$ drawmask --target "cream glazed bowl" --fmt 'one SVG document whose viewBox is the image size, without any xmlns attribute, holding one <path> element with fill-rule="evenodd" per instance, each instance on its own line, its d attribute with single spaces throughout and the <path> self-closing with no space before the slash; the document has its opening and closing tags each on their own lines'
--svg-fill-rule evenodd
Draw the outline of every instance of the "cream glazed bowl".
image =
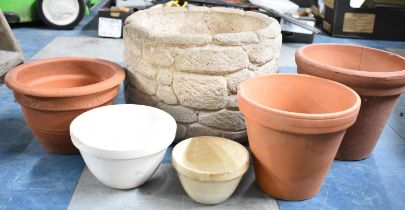
<svg viewBox="0 0 405 210">
<path fill-rule="evenodd" d="M 101 107 L 85 112 L 74 119 L 70 126 L 70 131 L 72 142 L 79 150 L 88 168 L 95 177 L 104 184 L 115 189 L 127 189 L 134 188 L 146 182 L 154 173 L 163 159 L 168 146 L 173 142 L 176 132 L 176 123 L 173 117 L 167 113 L 159 109 L 147 106 L 130 104 L 120 104 Z"/>
<path fill-rule="evenodd" d="M 218 204 L 223 202 L 232 195 L 249 166 L 249 153 L 245 147 L 238 143 L 224 138 L 207 136 L 201 136 L 187 139 L 177 144 L 173 150 L 172 157 L 172 163 L 177 172 L 182 185 L 187 194 L 196 202 L 204 204 Z"/>
</svg>

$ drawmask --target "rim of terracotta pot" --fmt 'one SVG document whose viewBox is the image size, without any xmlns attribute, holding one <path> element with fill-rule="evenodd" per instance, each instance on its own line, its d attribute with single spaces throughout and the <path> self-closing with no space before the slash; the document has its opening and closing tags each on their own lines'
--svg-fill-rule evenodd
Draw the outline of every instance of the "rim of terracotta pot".
<svg viewBox="0 0 405 210">
<path fill-rule="evenodd" d="M 277 20 L 261 13 L 249 11 L 245 11 L 238 9 L 219 7 L 212 7 L 194 6 L 187 8 L 175 8 L 171 7 L 155 8 L 151 8 L 137 12 L 128 17 L 125 22 L 125 25 L 131 25 L 138 32 L 138 36 L 145 37 L 159 42 L 163 44 L 190 45 L 195 46 L 206 45 L 214 41 L 223 42 L 219 40 L 235 40 L 235 37 L 238 36 L 238 41 L 251 43 L 252 33 L 258 38 L 264 34 L 269 34 L 269 31 L 274 31 L 274 37 L 278 35 L 281 31 L 280 25 Z M 236 30 L 231 32 L 221 32 L 210 34 L 199 32 L 194 33 L 162 31 L 159 29 L 159 25 L 168 25 L 168 23 L 152 24 L 148 24 L 147 21 L 151 21 L 154 18 L 158 19 L 160 15 L 165 15 L 165 20 L 170 21 L 174 15 L 183 15 L 188 13 L 197 13 L 202 14 L 201 16 L 202 22 L 207 19 L 203 16 L 212 14 L 229 15 L 233 15 L 236 17 L 242 17 L 239 19 L 243 22 L 246 17 L 254 19 L 262 22 L 263 26 L 248 30 L 245 29 L 241 31 Z M 179 28 L 184 27 L 181 23 L 179 23 L 175 26 Z M 218 22 L 219 25 L 221 20 L 215 20 L 215 18 L 211 18 Z M 183 19 L 188 17 L 186 14 Z"/>
<path fill-rule="evenodd" d="M 5 82 L 8 87 L 14 91 L 27 95 L 35 96 L 40 97 L 67 97 L 87 95 L 94 93 L 103 91 L 114 87 L 118 85 L 123 81 L 125 77 L 125 73 L 121 67 L 117 64 L 113 62 L 102 59 L 96 58 L 74 57 L 58 57 L 54 58 L 49 58 L 32 61 L 21 65 L 15 68 L 9 72 L 6 76 Z M 81 62 L 98 63 L 104 65 L 108 70 L 112 72 L 112 76 L 105 80 L 92 84 L 78 87 L 60 88 L 33 88 L 28 85 L 23 83 L 19 81 L 18 76 L 33 67 L 37 67 L 42 65 L 46 65 L 50 63 L 69 62 L 69 61 L 76 62 Z"/>
<path fill-rule="evenodd" d="M 322 43 L 318 44 L 313 44 L 307 45 L 298 49 L 295 56 L 298 67 L 300 70 L 300 63 L 304 62 L 310 66 L 315 67 L 322 70 L 325 75 L 327 71 L 335 73 L 334 75 L 326 76 L 315 74 L 310 74 L 312 75 L 332 79 L 336 81 L 341 82 L 352 87 L 361 94 L 370 95 L 391 95 L 398 94 L 405 91 L 405 79 L 405 58 L 397 54 L 382 50 L 358 45 L 330 43 Z M 332 52 L 340 50 L 342 48 L 351 48 L 352 50 L 348 52 L 354 53 L 355 50 L 361 50 L 358 67 L 358 69 L 352 68 L 348 68 L 341 66 L 335 65 L 331 62 L 320 61 L 320 59 L 311 58 L 305 51 L 310 50 L 321 49 L 326 48 Z M 362 59 L 364 52 L 367 52 L 368 56 L 376 59 L 385 60 L 385 63 L 394 62 L 402 62 L 393 69 L 381 68 L 383 70 L 377 70 L 373 69 L 369 71 L 365 69 L 361 69 Z"/>
<path fill-rule="evenodd" d="M 142 105 L 128 104 L 118 104 L 99 107 L 83 113 L 74 119 L 70 125 L 70 133 L 73 144 L 82 152 L 103 158 L 112 159 L 134 159 L 149 156 L 165 150 L 174 140 L 177 126 L 176 122 L 172 116 L 166 112 L 157 108 Z"/>
<path fill-rule="evenodd" d="M 330 80 L 308 75 L 283 73 L 281 74 L 263 75 L 250 78 L 242 82 L 238 87 L 238 98 L 240 110 L 245 116 L 247 118 L 266 126 L 268 119 L 275 119 L 272 121 L 279 121 L 275 124 L 275 129 L 283 130 L 295 133 L 327 133 L 336 132 L 347 128 L 354 124 L 356 118 L 360 108 L 361 102 L 360 96 L 352 89 L 340 83 Z M 354 101 L 351 106 L 342 110 L 338 111 L 323 113 L 316 113 L 314 114 L 288 111 L 264 105 L 256 101 L 245 93 L 246 86 L 251 82 L 269 77 L 299 77 L 313 80 L 313 84 L 317 82 L 320 83 L 328 83 L 347 92 L 347 93 L 354 97 Z M 281 125 L 278 122 L 285 122 L 282 120 L 288 120 L 290 125 Z"/>
<path fill-rule="evenodd" d="M 172 153 L 172 163 L 177 172 L 181 174 L 190 178 L 198 180 L 204 182 L 219 182 L 232 180 L 242 176 L 248 169 L 249 165 L 249 153 L 245 147 L 238 143 L 234 141 L 227 139 L 219 137 L 209 136 L 200 136 L 187 139 L 182 141 L 175 146 Z M 222 157 L 230 162 L 234 161 L 232 166 L 227 169 L 219 170 L 216 168 L 211 171 L 205 170 L 203 166 L 194 165 L 191 160 L 188 161 L 186 157 L 186 150 L 191 147 L 190 144 L 194 141 L 199 141 L 199 146 L 211 146 L 212 150 L 215 150 L 214 145 L 218 146 L 217 151 L 213 151 L 213 153 L 218 152 L 222 155 L 221 149 L 231 149 L 235 150 L 234 155 L 238 157 Z M 187 166 L 187 162 L 191 162 Z M 218 161 L 221 161 L 220 158 L 218 158 Z M 207 145 L 200 145 L 205 144 Z"/>
</svg>

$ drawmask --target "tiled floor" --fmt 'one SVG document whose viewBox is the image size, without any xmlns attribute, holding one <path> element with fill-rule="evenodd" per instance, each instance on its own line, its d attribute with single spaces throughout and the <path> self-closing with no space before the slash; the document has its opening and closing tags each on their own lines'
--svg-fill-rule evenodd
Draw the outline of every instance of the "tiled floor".
<svg viewBox="0 0 405 210">
<path fill-rule="evenodd" d="M 121 63 L 123 62 L 123 39 L 111 39 L 88 37 L 66 37 L 60 36 L 52 40 L 48 45 L 43 48 L 36 54 L 31 59 L 36 59 L 52 57 L 71 56 L 76 56 L 95 57 L 110 60 L 114 62 Z"/>
<path fill-rule="evenodd" d="M 69 209 L 96 209 L 100 210 L 105 209 L 131 209 L 154 210 L 169 210 L 176 209 L 183 210 L 198 209 L 221 210 L 248 209 L 273 210 L 278 210 L 276 199 L 269 199 L 266 195 L 262 193 L 254 183 L 254 174 L 252 169 L 245 175 L 237 189 L 231 198 L 221 204 L 213 206 L 208 206 L 195 203 L 192 199 L 185 194 L 175 171 L 171 164 L 166 163 L 161 165 L 157 171 L 148 182 L 136 189 L 125 191 L 112 189 L 105 186 L 96 179 L 87 168 L 83 172 L 78 185 L 70 203 Z M 99 204 L 97 207 L 94 206 L 95 202 Z"/>
<path fill-rule="evenodd" d="M 166 156 L 161 170 L 168 170 L 163 174 L 171 174 L 167 186 L 174 184 L 178 187 L 172 189 L 178 194 L 171 199 L 168 193 L 174 193 L 169 189 L 161 190 L 153 180 L 138 190 L 128 191 L 118 191 L 109 189 L 101 185 L 84 167 L 84 163 L 79 155 L 64 156 L 47 153 L 34 138 L 25 124 L 18 104 L 14 102 L 11 91 L 2 85 L 0 91 L 0 209 L 66 209 L 70 204 L 70 209 L 130 208 L 153 209 L 159 208 L 159 201 L 148 206 L 148 202 L 144 202 L 142 207 L 136 203 L 136 199 L 142 199 L 142 190 L 159 188 L 156 198 L 167 199 L 166 209 L 186 209 L 195 208 L 222 209 L 226 207 L 236 209 L 246 209 L 244 204 L 249 204 L 249 209 L 274 209 L 278 207 L 283 210 L 290 209 L 405 209 L 405 138 L 405 122 L 402 114 L 405 110 L 405 97 L 402 97 L 382 135 L 375 151 L 371 157 L 365 160 L 349 162 L 335 161 L 319 194 L 314 198 L 304 201 L 291 202 L 278 200 L 277 204 L 256 189 L 250 172 L 240 190 L 230 201 L 222 206 L 201 206 L 190 201 L 178 185 L 178 181 L 170 167 L 170 150 Z M 14 31 L 25 53 L 27 59 L 36 59 L 58 55 L 75 55 L 100 57 L 122 63 L 122 40 L 90 38 L 96 35 L 94 15 L 88 16 L 74 31 L 56 31 L 47 29 L 40 25 L 26 25 L 15 27 Z M 314 42 L 333 42 L 359 44 L 388 50 L 405 55 L 405 42 L 378 41 L 332 38 L 327 36 L 317 35 Z M 281 72 L 295 72 L 294 53 L 299 44 L 284 44 L 279 64 Z M 116 102 L 123 103 L 122 91 Z M 240 203 L 238 196 L 242 196 L 245 203 Z M 187 200 L 176 203 L 179 198 Z M 116 47 L 112 50 L 106 50 L 112 46 Z M 154 177 L 159 180 L 159 172 Z M 246 186 L 251 190 L 243 191 Z"/>
</svg>

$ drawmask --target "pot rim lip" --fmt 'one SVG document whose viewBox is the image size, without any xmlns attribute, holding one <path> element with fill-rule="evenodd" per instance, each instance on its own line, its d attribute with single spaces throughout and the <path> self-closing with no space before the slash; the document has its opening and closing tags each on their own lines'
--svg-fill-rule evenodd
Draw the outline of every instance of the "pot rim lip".
<svg viewBox="0 0 405 210">
<path fill-rule="evenodd" d="M 248 150 L 244 146 L 239 143 L 232 140 L 220 137 L 212 136 L 200 136 L 196 137 L 192 137 L 184 140 L 180 142 L 173 148 L 172 155 L 172 163 L 177 172 L 192 179 L 198 180 L 204 182 L 220 182 L 227 181 L 235 179 L 244 175 L 248 169 L 250 164 L 250 155 Z M 236 167 L 232 170 L 229 170 L 225 172 L 209 172 L 203 171 L 188 167 L 178 161 L 177 158 L 178 155 L 185 155 L 182 153 L 180 153 L 178 145 L 185 144 L 191 141 L 194 138 L 210 138 L 229 141 L 235 144 L 235 146 L 239 148 L 245 154 L 246 158 L 244 162 L 240 164 L 240 167 Z"/>
<path fill-rule="evenodd" d="M 126 19 L 126 24 L 134 26 L 134 29 L 141 31 L 148 36 L 151 37 L 157 38 L 161 40 L 166 40 L 167 38 L 176 37 L 180 38 L 185 39 L 192 37 L 197 38 L 203 40 L 207 39 L 211 39 L 220 34 L 225 36 L 243 34 L 250 32 L 256 33 L 260 31 L 266 30 L 268 28 L 272 27 L 273 24 L 278 23 L 276 19 L 262 14 L 258 12 L 250 11 L 245 11 L 240 9 L 232 8 L 226 8 L 218 6 L 211 7 L 201 6 L 193 6 L 195 7 L 183 8 L 179 8 L 173 9 L 173 7 L 154 8 L 150 8 L 145 10 L 139 11 L 130 16 L 137 17 L 136 22 L 128 22 Z M 214 34 L 196 33 L 197 34 L 183 33 L 161 32 L 142 26 L 139 22 L 140 18 L 145 18 L 149 19 L 149 15 L 155 15 L 155 13 L 150 14 L 149 11 L 160 11 L 164 14 L 172 15 L 170 14 L 196 13 L 202 13 L 206 12 L 211 13 L 231 14 L 247 16 L 253 18 L 255 18 L 264 22 L 265 26 L 257 29 L 248 31 L 228 32 L 218 33 Z M 203 8 L 207 10 L 200 10 L 197 8 Z M 167 13 L 166 10 L 171 11 Z"/>
<path fill-rule="evenodd" d="M 405 62 L 405 58 L 397 54 L 383 50 L 378 49 L 359 45 L 351 44 L 327 43 L 319 43 L 315 44 L 312 44 L 304 46 L 300 48 L 296 51 L 296 56 L 298 56 L 307 63 L 313 66 L 320 66 L 325 69 L 335 72 L 342 73 L 349 76 L 357 76 L 367 78 L 374 78 L 378 79 L 391 78 L 405 78 L 405 69 L 397 71 L 380 72 L 362 71 L 330 65 L 316 62 L 308 57 L 304 52 L 304 50 L 309 48 L 321 46 L 333 46 L 352 47 L 366 49 L 372 51 L 382 52 L 387 55 L 394 56 L 401 59 Z"/>
<path fill-rule="evenodd" d="M 337 119 L 341 119 L 342 117 L 349 116 L 354 113 L 358 111 L 361 105 L 361 99 L 359 95 L 352 89 L 345 85 L 331 80 L 309 75 L 302 74 L 286 73 L 278 73 L 280 74 L 262 75 L 250 78 L 242 82 L 238 87 L 238 94 L 239 98 L 243 100 L 248 104 L 258 107 L 258 108 L 267 112 L 275 113 L 275 114 L 289 118 L 308 120 L 316 120 Z M 265 106 L 250 99 L 240 90 L 244 83 L 250 80 L 253 80 L 258 78 L 271 77 L 282 77 L 284 76 L 307 77 L 332 83 L 341 88 L 343 88 L 350 92 L 355 96 L 356 100 L 352 106 L 347 109 L 341 111 L 329 113 L 313 114 L 302 113 L 296 112 L 291 112 L 273 108 L 268 106 Z"/>
<path fill-rule="evenodd" d="M 89 110 L 81 114 L 72 121 L 69 127 L 70 136 L 73 144 L 80 152 L 84 152 L 93 156 L 97 156 L 106 159 L 134 159 L 146 157 L 156 154 L 162 151 L 167 149 L 174 140 L 177 126 L 175 119 L 171 115 L 164 111 L 160 109 L 153 107 L 144 105 L 132 104 L 117 104 L 111 105 L 104 106 Z M 138 149 L 116 150 L 112 150 L 101 148 L 94 147 L 84 143 L 72 129 L 80 118 L 79 117 L 84 114 L 96 110 L 114 108 L 120 106 L 124 106 L 136 108 L 137 107 L 141 107 L 153 110 L 162 114 L 160 115 L 167 117 L 167 126 L 171 126 L 173 128 L 172 137 L 167 137 L 167 140 L 160 142 L 157 147 L 142 148 Z"/>
<path fill-rule="evenodd" d="M 27 63 L 21 65 L 8 72 L 5 78 L 5 83 L 9 88 L 18 93 L 21 93 L 27 95 L 41 97 L 68 97 L 88 95 L 106 90 L 114 87 L 118 85 L 123 81 L 125 77 L 125 73 L 119 65 L 111 61 L 106 60 L 98 58 L 82 57 L 69 56 L 67 57 L 60 57 L 48 58 L 31 61 Z M 61 62 L 64 61 L 73 61 L 88 62 L 99 63 L 105 66 L 113 71 L 113 75 L 107 79 L 93 84 L 78 87 L 66 88 L 33 88 L 25 84 L 18 81 L 17 78 L 18 74 L 27 69 L 34 66 L 39 66 L 45 63 Z"/>
</svg>

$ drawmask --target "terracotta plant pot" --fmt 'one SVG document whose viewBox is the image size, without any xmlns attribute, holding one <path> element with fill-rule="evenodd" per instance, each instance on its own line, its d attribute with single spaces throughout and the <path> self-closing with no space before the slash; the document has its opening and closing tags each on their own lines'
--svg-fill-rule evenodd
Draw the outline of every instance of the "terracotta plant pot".
<svg viewBox="0 0 405 210">
<path fill-rule="evenodd" d="M 196 202 L 204 204 L 218 204 L 223 202 L 231 196 L 237 187 L 242 177 L 248 169 L 249 165 L 249 153 L 245 147 L 238 143 L 228 139 L 218 137 L 202 136 L 187 139 L 177 144 L 173 150 L 173 165 L 177 172 L 182 185 L 187 194 Z"/>
<path fill-rule="evenodd" d="M 373 150 L 386 123 L 390 116 L 401 93 L 405 91 L 405 58 L 388 52 L 366 47 L 352 45 L 332 44 L 317 44 L 315 45 L 309 45 L 298 50 L 296 54 L 296 60 L 299 73 L 312 75 L 337 81 L 350 87 L 356 91 L 361 97 L 362 103 L 358 119 L 354 125 L 348 129 L 337 154 L 335 159 L 344 160 L 360 160 L 369 157 Z"/>
<path fill-rule="evenodd" d="M 319 191 L 325 177 L 333 161 L 346 129 L 354 123 L 358 114 L 360 106 L 360 97 L 351 89 L 341 84 L 328 80 L 307 75 L 287 74 L 260 76 L 246 80 L 239 85 L 238 98 L 240 110 L 244 114 L 247 125 L 249 143 L 254 159 L 254 166 L 257 184 L 261 190 L 274 197 L 287 200 L 303 200 L 312 197 Z"/>
<path fill-rule="evenodd" d="M 69 57 L 65 58 L 54 58 L 35 61 L 24 64 L 14 69 L 7 74 L 5 79 L 6 85 L 14 91 L 14 95 L 17 102 L 21 104 L 25 120 L 35 136 L 49 152 L 61 154 L 70 154 L 79 152 L 71 143 L 69 132 L 69 126 L 72 120 L 81 113 L 94 108 L 112 103 L 119 90 L 119 85 L 125 77 L 125 73 L 120 66 L 111 62 L 104 60 L 92 58 L 84 58 Z"/>
<path fill-rule="evenodd" d="M 282 42 L 281 30 L 278 21 L 266 15 L 254 12 L 228 8 L 189 7 L 191 8 L 153 8 L 136 12 L 126 19 L 124 33 L 124 64 L 127 71 L 127 77 L 125 81 L 125 94 L 126 102 L 154 106 L 170 113 L 176 120 L 178 124 L 176 139 L 180 140 L 197 136 L 218 136 L 240 141 L 246 141 L 246 127 L 242 115 L 238 110 L 236 99 L 237 86 L 241 81 L 257 75 L 274 73 L 278 72 L 277 63 Z"/>
</svg>

